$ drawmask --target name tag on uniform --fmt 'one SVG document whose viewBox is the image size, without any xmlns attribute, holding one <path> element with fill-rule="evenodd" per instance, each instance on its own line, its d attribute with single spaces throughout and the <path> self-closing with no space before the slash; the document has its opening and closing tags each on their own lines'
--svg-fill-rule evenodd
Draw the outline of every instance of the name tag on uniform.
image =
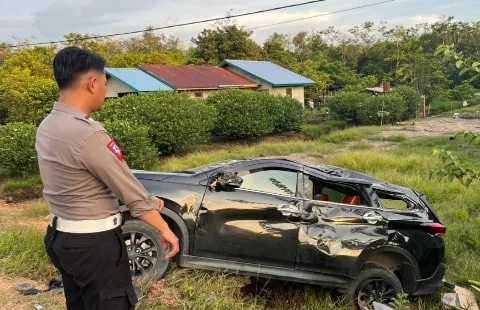
<svg viewBox="0 0 480 310">
<path fill-rule="evenodd" d="M 121 150 L 114 140 L 112 140 L 107 144 L 107 148 L 116 156 L 118 160 L 123 161 L 123 154 Z"/>
</svg>

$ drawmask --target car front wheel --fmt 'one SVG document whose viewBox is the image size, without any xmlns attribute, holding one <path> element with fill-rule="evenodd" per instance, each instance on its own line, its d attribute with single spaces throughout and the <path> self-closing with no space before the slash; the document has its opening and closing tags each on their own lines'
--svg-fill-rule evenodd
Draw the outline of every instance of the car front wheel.
<svg viewBox="0 0 480 310">
<path fill-rule="evenodd" d="M 397 295 L 403 291 L 402 285 L 398 277 L 392 271 L 376 266 L 369 266 L 360 272 L 356 279 L 352 283 L 347 293 L 347 301 L 356 306 L 357 309 L 370 309 L 374 301 L 380 303 L 387 304 L 391 302 Z"/>
<path fill-rule="evenodd" d="M 147 276 L 155 280 L 162 278 L 170 266 L 170 261 L 165 258 L 166 252 L 163 248 L 157 230 L 156 230 L 143 222 L 138 220 L 129 220 L 122 226 L 123 238 L 127 249 L 131 273 L 133 278 Z"/>
</svg>

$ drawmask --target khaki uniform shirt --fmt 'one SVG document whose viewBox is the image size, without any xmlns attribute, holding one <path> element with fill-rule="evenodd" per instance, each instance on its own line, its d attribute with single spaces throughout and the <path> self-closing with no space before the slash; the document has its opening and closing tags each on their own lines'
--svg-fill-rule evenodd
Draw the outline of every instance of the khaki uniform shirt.
<svg viewBox="0 0 480 310">
<path fill-rule="evenodd" d="M 36 147 L 41 178 L 44 186 L 43 196 L 49 203 L 52 214 L 70 220 L 101 219 L 119 212 L 118 198 L 130 209 L 132 216 L 137 217 L 147 212 L 158 208 L 158 201 L 155 197 L 148 194 L 146 190 L 134 176 L 125 162 L 121 151 L 108 133 L 100 123 L 93 120 L 81 111 L 61 103 L 55 103 L 52 112 L 41 122 L 36 135 Z"/>
</svg>

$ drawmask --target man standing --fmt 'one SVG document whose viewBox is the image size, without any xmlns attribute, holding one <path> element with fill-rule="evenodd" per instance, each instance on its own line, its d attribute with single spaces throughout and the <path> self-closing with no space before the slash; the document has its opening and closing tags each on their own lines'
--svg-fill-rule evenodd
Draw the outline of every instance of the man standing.
<svg viewBox="0 0 480 310">
<path fill-rule="evenodd" d="M 179 241 L 160 214 L 164 202 L 151 196 L 133 175 L 124 160 L 121 150 L 102 125 L 89 117 L 90 113 L 99 110 L 103 105 L 106 91 L 105 60 L 98 55 L 76 47 L 68 47 L 58 52 L 53 62 L 54 75 L 60 90 L 60 95 L 51 112 L 42 122 L 37 130 L 36 147 L 40 172 L 44 189 L 44 196 L 50 207 L 52 218 L 45 237 L 46 250 L 52 262 L 61 272 L 64 285 L 67 309 L 134 309 L 137 300 L 132 284 L 127 251 L 121 232 L 122 219 L 119 210 L 118 199 L 129 208 L 131 214 L 158 230 L 164 249 L 172 248 L 166 257 L 170 259 L 179 251 Z"/>
</svg>

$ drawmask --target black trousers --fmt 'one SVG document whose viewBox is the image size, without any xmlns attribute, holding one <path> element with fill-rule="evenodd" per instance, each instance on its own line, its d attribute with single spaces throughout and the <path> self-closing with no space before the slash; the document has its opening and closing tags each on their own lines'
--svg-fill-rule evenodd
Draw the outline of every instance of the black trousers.
<svg viewBox="0 0 480 310">
<path fill-rule="evenodd" d="M 129 268 L 128 255 L 120 228 L 108 231 L 96 233 L 67 233 L 58 231 L 54 228 L 49 226 L 44 240 L 47 253 L 54 265 L 61 273 L 64 287 L 67 310 L 134 310 L 137 299 L 133 286 Z"/>
</svg>

